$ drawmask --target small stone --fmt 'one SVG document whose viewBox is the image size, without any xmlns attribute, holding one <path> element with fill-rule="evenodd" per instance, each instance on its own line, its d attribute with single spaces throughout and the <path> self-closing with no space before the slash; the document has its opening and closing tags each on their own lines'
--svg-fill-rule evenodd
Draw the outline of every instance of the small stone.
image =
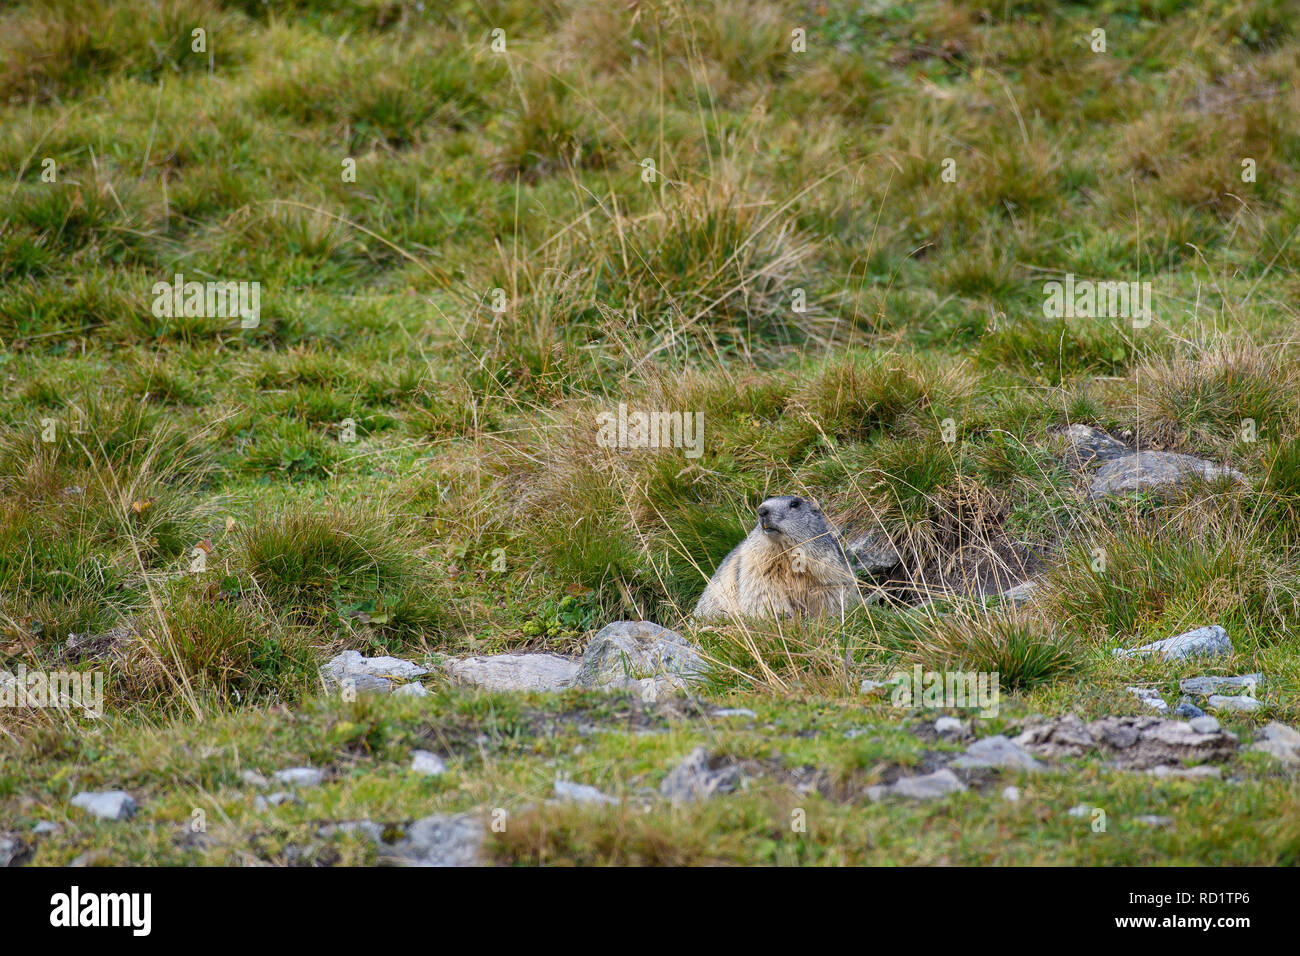
<svg viewBox="0 0 1300 956">
<path fill-rule="evenodd" d="M 327 687 L 339 687 L 348 689 L 356 693 L 390 693 L 395 686 L 392 678 L 409 681 L 428 673 L 428 669 L 409 661 L 387 656 L 368 658 L 356 651 L 343 651 L 320 668 L 321 675 Z"/>
<path fill-rule="evenodd" d="M 595 787 L 557 779 L 554 784 L 554 790 L 556 798 L 561 800 L 578 803 L 594 805 L 617 805 L 620 801 L 616 798 L 608 796 Z"/>
<path fill-rule="evenodd" d="M 1194 731 L 1199 734 L 1210 734 L 1217 733 L 1220 729 L 1221 725 L 1215 717 L 1206 715 L 1189 720 L 1189 724 Z"/>
<path fill-rule="evenodd" d="M 273 806 L 279 806 L 287 802 L 301 802 L 293 793 L 285 791 L 280 791 L 264 796 L 259 795 L 255 798 L 254 805 L 258 810 L 263 810 Z"/>
<path fill-rule="evenodd" d="M 1215 779 L 1222 779 L 1222 771 L 1220 767 L 1209 765 L 1201 765 L 1190 767 L 1174 767 L 1161 765 L 1145 771 L 1145 774 L 1158 778 Z"/>
<path fill-rule="evenodd" d="M 483 835 L 483 826 L 476 818 L 466 815 L 453 816 L 431 815 L 415 821 L 406 828 L 403 837 L 390 845 L 381 844 L 379 851 L 382 857 L 401 865 L 425 867 L 472 866 L 479 865 Z"/>
<path fill-rule="evenodd" d="M 1211 710 L 1218 710 L 1227 712 L 1244 713 L 1254 712 L 1263 708 L 1263 702 L 1255 698 L 1247 696 L 1229 696 L 1213 695 L 1208 698 L 1207 705 Z"/>
<path fill-rule="evenodd" d="M 261 774 L 251 769 L 246 769 L 241 772 L 240 777 L 243 783 L 247 785 L 263 788 L 269 785 L 268 779 Z"/>
<path fill-rule="evenodd" d="M 1081 468 L 1127 456 L 1133 453 L 1132 449 L 1100 429 L 1077 423 L 1071 425 L 1052 436 L 1048 444 L 1056 453 L 1064 458 L 1066 464 L 1073 468 Z"/>
<path fill-rule="evenodd" d="M 60 828 L 57 824 L 49 821 L 40 821 L 32 828 L 32 833 L 36 835 L 43 835 L 57 833 Z"/>
<path fill-rule="evenodd" d="M 711 716 L 715 718 L 748 718 L 753 719 L 758 716 L 754 711 L 744 708 L 724 708 L 712 712 Z"/>
<path fill-rule="evenodd" d="M 963 736 L 967 731 L 966 725 L 964 721 L 958 718 L 947 716 L 943 716 L 938 718 L 935 722 L 934 726 L 937 733 L 941 736 Z"/>
<path fill-rule="evenodd" d="M 393 696 L 407 696 L 423 698 L 429 696 L 429 692 L 424 685 L 417 683 L 409 683 L 398 687 Z"/>
<path fill-rule="evenodd" d="M 1131 686 L 1126 690 L 1151 710 L 1162 713 L 1168 711 L 1168 705 L 1159 694 L 1150 688 Z"/>
<path fill-rule="evenodd" d="M 1002 592 L 1000 596 L 1003 601 L 1014 606 L 1019 606 L 1029 603 L 1035 594 L 1041 587 L 1038 581 L 1027 580 Z"/>
<path fill-rule="evenodd" d="M 858 535 L 849 532 L 845 551 L 856 572 L 871 575 L 879 575 L 891 571 L 902 563 L 902 555 L 885 534 L 874 532 Z"/>
<path fill-rule="evenodd" d="M 1006 786 L 1001 792 L 1001 796 L 1003 800 L 1013 803 L 1018 802 L 1021 798 L 1021 792 L 1019 788 L 1015 786 Z"/>
<path fill-rule="evenodd" d="M 865 695 L 882 695 L 893 685 L 887 682 L 882 682 L 866 679 L 861 682 L 860 689 L 860 694 Z"/>
<path fill-rule="evenodd" d="M 1071 817 L 1086 817 L 1091 816 L 1094 808 L 1084 804 L 1079 804 L 1067 811 L 1067 815 Z"/>
<path fill-rule="evenodd" d="M 1251 749 L 1255 751 L 1267 753 L 1288 764 L 1300 763 L 1300 732 L 1283 723 L 1273 721 L 1260 730 L 1259 737 Z"/>
<path fill-rule="evenodd" d="M 321 770 L 309 767 L 297 767 L 278 771 L 272 775 L 277 782 L 294 787 L 314 787 L 323 783 L 324 775 Z"/>
<path fill-rule="evenodd" d="M 411 771 L 430 776 L 436 776 L 446 772 L 445 762 L 437 755 L 425 750 L 415 750 L 412 755 Z"/>
<path fill-rule="evenodd" d="M 1173 710 L 1173 715 L 1189 720 L 1195 718 L 1204 716 L 1204 711 L 1193 703 L 1189 698 L 1183 697 Z"/>
<path fill-rule="evenodd" d="M 80 792 L 73 797 L 70 803 L 102 819 L 113 820 L 127 820 L 136 812 L 136 803 L 129 793 L 121 790 L 100 792 Z"/>
<path fill-rule="evenodd" d="M 1248 690 L 1253 694 L 1263 682 L 1263 675 L 1259 673 L 1237 676 L 1206 676 L 1187 678 L 1180 681 L 1180 689 L 1183 693 L 1197 696 L 1206 697 L 1226 691 Z"/>
<path fill-rule="evenodd" d="M 953 766 L 963 769 L 976 768 L 1011 767 L 1023 769 L 1035 772 L 1043 770 L 1044 766 L 1020 746 L 1002 735 L 997 735 L 978 740 L 968 748 L 965 754 L 953 761 Z"/>
<path fill-rule="evenodd" d="M 659 787 L 660 794 L 675 804 L 700 801 L 716 795 L 733 791 L 740 781 L 740 767 L 728 763 L 713 767 L 705 747 L 696 747 L 687 757 L 664 778 Z"/>
<path fill-rule="evenodd" d="M 676 632 L 649 621 L 618 621 L 605 626 L 592 638 L 583 655 L 574 683 L 584 687 L 621 689 L 647 678 L 657 679 L 664 689 L 677 689 L 702 681 L 705 670 L 704 661 L 695 645 Z"/>
<path fill-rule="evenodd" d="M 1217 625 L 1211 625 L 1177 635 L 1173 637 L 1132 649 L 1116 649 L 1114 654 L 1119 657 L 1142 656 L 1158 653 L 1166 662 L 1195 656 L 1218 656 L 1233 653 L 1233 647 L 1225 630 Z"/>
<path fill-rule="evenodd" d="M 918 800 L 935 799 L 956 792 L 964 792 L 967 788 L 951 770 L 944 768 L 929 774 L 909 777 L 901 777 L 891 785 L 881 785 L 869 787 L 867 793 L 870 799 L 876 801 L 892 796 Z"/>
</svg>

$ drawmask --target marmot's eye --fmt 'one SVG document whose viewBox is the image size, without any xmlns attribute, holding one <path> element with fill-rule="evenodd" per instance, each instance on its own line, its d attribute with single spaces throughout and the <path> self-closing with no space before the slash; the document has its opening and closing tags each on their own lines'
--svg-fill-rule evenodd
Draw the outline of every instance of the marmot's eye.
<svg viewBox="0 0 1300 956">
<path fill-rule="evenodd" d="M 800 502 L 797 498 L 791 502 L 789 506 L 792 510 L 799 508 Z"/>
</svg>

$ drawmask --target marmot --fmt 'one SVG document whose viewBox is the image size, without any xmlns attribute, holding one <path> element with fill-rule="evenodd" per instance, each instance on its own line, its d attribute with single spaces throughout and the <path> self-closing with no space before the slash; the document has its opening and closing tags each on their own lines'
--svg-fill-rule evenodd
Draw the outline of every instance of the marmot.
<svg viewBox="0 0 1300 956">
<path fill-rule="evenodd" d="M 758 507 L 758 524 L 719 566 L 693 611 L 696 619 L 776 616 L 787 617 L 848 611 L 864 602 L 838 530 L 826 520 L 818 506 L 805 498 L 787 495 L 769 498 Z"/>
</svg>

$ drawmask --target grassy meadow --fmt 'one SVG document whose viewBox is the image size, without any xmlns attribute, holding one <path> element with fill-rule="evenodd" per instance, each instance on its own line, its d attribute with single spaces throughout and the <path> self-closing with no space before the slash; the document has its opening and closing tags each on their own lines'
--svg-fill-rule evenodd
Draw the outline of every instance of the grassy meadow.
<svg viewBox="0 0 1300 956">
<path fill-rule="evenodd" d="M 1219 717 L 1246 742 L 1269 720 L 1300 723 L 1300 88 L 1300 22 L 1286 0 L 1068 2 L 603 0 L 27 0 L 0 9 L 0 668 L 103 670 L 106 713 L 0 709 L 0 829 L 23 837 L 31 864 L 365 864 L 375 850 L 355 836 L 316 839 L 321 822 L 507 809 L 511 823 L 485 844 L 494 864 L 1294 864 L 1300 861 L 1300 799 L 1292 769 L 1244 748 L 1219 780 L 1153 779 L 1086 758 L 1057 773 L 988 772 L 968 793 L 924 804 L 872 803 L 864 788 L 962 748 L 926 733 L 935 715 L 859 694 L 859 683 L 917 665 L 999 671 L 1003 706 L 976 733 L 1012 733 L 1030 715 L 1142 713 L 1128 686 L 1153 686 L 1172 704 L 1183 676 L 1263 672 L 1262 711 Z M 832 516 L 891 534 L 910 568 L 953 586 L 923 602 L 915 589 L 840 619 L 697 628 L 685 620 L 713 570 L 753 525 L 757 502 L 777 493 L 811 496 Z M 626 693 L 490 694 L 429 676 L 427 699 L 330 696 L 316 669 L 345 648 L 418 660 L 524 650 L 576 655 L 606 622 L 644 617 L 693 636 L 712 664 L 700 691 L 650 705 Z M 1070 423 L 1094 425 L 1138 448 L 1182 452 L 1232 466 L 1247 480 L 1093 500 L 1052 441 Z M 703 454 L 602 447 L 595 421 L 619 406 L 703 413 Z M 1046 316 L 1044 283 L 1065 278 L 1152 284 L 1152 320 Z M 672 808 L 646 794 L 696 744 L 746 764 L 750 786 L 701 805 Z M 259 283 L 259 317 L 158 314 L 156 284 L 184 281 Z M 1210 623 L 1225 627 L 1236 648 L 1230 658 L 1169 664 L 1111 653 Z M 301 803 L 260 810 L 238 774 L 311 763 L 329 774 Z M 131 822 L 101 823 L 67 805 L 77 790 L 130 789 L 142 807 Z M 962 585 L 986 575 L 1042 583 L 1033 601 L 1012 611 Z M 613 808 L 547 804 L 557 776 L 624 798 Z M 68 655 L 69 634 L 131 633 L 101 658 Z M 405 770 L 413 747 L 445 754 L 449 773 L 425 779 Z M 1078 804 L 1107 808 L 1108 833 L 1067 812 Z"/>
</svg>

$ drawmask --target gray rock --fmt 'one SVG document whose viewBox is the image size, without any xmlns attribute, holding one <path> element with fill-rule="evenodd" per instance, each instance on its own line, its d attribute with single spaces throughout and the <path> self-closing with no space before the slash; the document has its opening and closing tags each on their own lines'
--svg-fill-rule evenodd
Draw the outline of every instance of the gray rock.
<svg viewBox="0 0 1300 956">
<path fill-rule="evenodd" d="M 870 532 L 859 535 L 852 535 L 847 542 L 846 551 L 851 563 L 857 572 L 872 575 L 885 574 L 897 568 L 903 561 L 902 555 L 885 534 L 878 532 Z"/>
<path fill-rule="evenodd" d="M 664 778 L 659 787 L 660 794 L 675 804 L 706 800 L 716 795 L 733 792 L 741 780 L 740 767 L 727 761 L 711 761 L 705 747 L 697 747 Z"/>
<path fill-rule="evenodd" d="M 1117 657 L 1143 656 L 1157 654 L 1167 661 L 1183 659 L 1195 656 L 1218 656 L 1233 653 L 1233 647 L 1225 630 L 1217 624 L 1203 627 L 1133 649 L 1116 649 L 1114 653 Z"/>
<path fill-rule="evenodd" d="M 403 835 L 391 843 L 379 842 L 380 856 L 386 860 L 401 865 L 424 867 L 441 867 L 474 866 L 479 864 L 483 839 L 483 826 L 476 818 L 466 815 L 430 815 L 415 821 L 405 828 Z"/>
<path fill-rule="evenodd" d="M 59 832 L 60 829 L 59 825 L 50 821 L 40 821 L 32 828 L 32 833 L 36 835 L 45 835 Z"/>
<path fill-rule="evenodd" d="M 579 670 L 578 662 L 553 654 L 537 653 L 533 654 L 505 654 L 490 656 L 479 656 L 447 661 L 445 667 L 450 675 L 462 682 L 476 685 L 492 691 L 532 691 L 536 692 L 559 691 L 572 686 Z"/>
<path fill-rule="evenodd" d="M 1165 765 L 1161 765 L 1144 771 L 1146 774 L 1158 778 L 1213 779 L 1222 779 L 1222 771 L 1220 767 L 1211 765 L 1200 765 L 1189 767 L 1173 767 Z"/>
<path fill-rule="evenodd" d="M 269 785 L 268 779 L 261 774 L 251 769 L 246 769 L 241 772 L 240 777 L 243 783 L 252 786 L 263 788 Z"/>
<path fill-rule="evenodd" d="M 279 806 L 288 802 L 300 803 L 301 801 L 292 792 L 282 791 L 278 791 L 265 796 L 258 795 L 254 801 L 254 806 L 260 810 L 264 810 L 274 806 Z"/>
<path fill-rule="evenodd" d="M 1238 713 L 1250 713 L 1261 709 L 1265 706 L 1262 701 L 1250 696 L 1231 696 L 1213 695 L 1208 698 L 1207 705 L 1211 710 Z"/>
<path fill-rule="evenodd" d="M 958 718 L 948 716 L 944 716 L 936 719 L 934 726 L 936 733 L 940 736 L 964 736 L 967 732 L 966 722 Z"/>
<path fill-rule="evenodd" d="M 1259 673 L 1237 676 L 1206 676 L 1187 678 L 1180 681 L 1180 689 L 1183 693 L 1196 696 L 1206 697 L 1227 691 L 1256 690 L 1263 682 L 1263 675 Z"/>
<path fill-rule="evenodd" d="M 978 740 L 968 748 L 965 754 L 953 761 L 953 766 L 964 769 L 973 768 L 1014 767 L 1036 772 L 1045 769 L 1043 764 L 1035 759 L 1023 748 L 1002 735 L 997 735 Z"/>
<path fill-rule="evenodd" d="M 1091 816 L 1094 808 L 1084 804 L 1079 804 L 1067 811 L 1067 815 L 1071 817 L 1086 817 Z"/>
<path fill-rule="evenodd" d="M 310 767 L 296 767 L 277 771 L 272 775 L 275 781 L 293 787 L 314 787 L 320 785 L 324 779 L 324 775 L 321 770 Z"/>
<path fill-rule="evenodd" d="M 1069 467 L 1082 468 L 1099 464 L 1133 454 L 1133 450 L 1101 429 L 1081 424 L 1073 424 L 1053 435 L 1049 443 Z"/>
<path fill-rule="evenodd" d="M 595 787 L 557 779 L 554 784 L 554 792 L 556 798 L 563 801 L 594 805 L 616 805 L 621 802 L 616 798 L 608 796 Z"/>
<path fill-rule="evenodd" d="M 1212 716 L 1207 715 L 1203 715 L 1189 721 L 1189 725 L 1195 733 L 1204 734 L 1211 734 L 1219 732 L 1221 728 L 1219 721 Z"/>
<path fill-rule="evenodd" d="M 1094 497 L 1138 491 L 1174 488 L 1193 478 L 1209 481 L 1224 479 L 1244 482 L 1244 475 L 1239 471 L 1191 456 L 1167 452 L 1142 451 L 1108 460 L 1097 469 L 1089 488 L 1090 494 Z"/>
<path fill-rule="evenodd" d="M 1169 825 L 1173 822 L 1171 817 L 1154 815 L 1142 815 L 1134 818 L 1136 822 L 1153 827 L 1164 827 Z"/>
<path fill-rule="evenodd" d="M 1188 720 L 1204 716 L 1204 711 L 1198 707 L 1187 697 L 1182 697 L 1173 710 L 1173 715 Z"/>
<path fill-rule="evenodd" d="M 79 792 L 70 800 L 71 805 L 85 810 L 98 818 L 109 820 L 127 820 L 136 812 L 136 802 L 128 792 L 120 790 L 100 792 Z"/>
<path fill-rule="evenodd" d="M 863 695 L 884 695 L 894 684 L 865 679 L 860 683 L 860 693 Z"/>
<path fill-rule="evenodd" d="M 1169 710 L 1168 705 L 1158 693 L 1150 688 L 1131 686 L 1126 690 L 1149 708 L 1157 712 L 1163 713 Z"/>
<path fill-rule="evenodd" d="M 1260 730 L 1258 738 L 1251 749 L 1255 751 L 1267 753 L 1287 764 L 1300 764 L 1300 732 L 1280 722 L 1273 721 Z"/>
<path fill-rule="evenodd" d="M 898 797 L 917 800 L 926 800 L 939 798 L 955 792 L 964 792 L 967 788 L 951 770 L 945 768 L 926 775 L 899 778 L 893 784 L 868 787 L 867 794 L 872 801 L 879 801 L 888 797 Z"/>
<path fill-rule="evenodd" d="M 417 773 L 430 776 L 440 775 L 446 771 L 445 762 L 437 755 L 425 750 L 415 750 L 412 755 L 411 770 Z"/>
<path fill-rule="evenodd" d="M 1151 715 L 1105 717 L 1086 725 L 1073 714 L 1028 726 L 1014 741 L 1036 756 L 1053 758 L 1076 757 L 1095 750 L 1112 757 L 1120 767 L 1143 770 L 1160 764 L 1179 765 L 1189 762 L 1218 762 L 1231 758 L 1239 745 L 1235 737 L 1221 730 L 1211 733 L 1197 733 L 1190 724 Z"/>
<path fill-rule="evenodd" d="M 1021 799 L 1021 792 L 1019 788 L 1014 786 L 1006 786 L 1001 792 L 1002 799 L 1008 802 L 1015 803 Z"/>
<path fill-rule="evenodd" d="M 748 718 L 753 719 L 758 716 L 754 711 L 744 708 L 726 708 L 713 711 L 711 716 L 715 718 Z"/>
<path fill-rule="evenodd" d="M 349 687 L 357 693 L 388 693 L 394 689 L 394 679 L 408 681 L 428 673 L 428 669 L 409 661 L 387 656 L 368 658 L 356 651 L 345 651 L 330 660 L 319 669 L 327 687 Z"/>
<path fill-rule="evenodd" d="M 24 843 L 15 833 L 0 832 L 0 868 L 20 865 L 28 854 L 28 850 Z"/>
<path fill-rule="evenodd" d="M 624 688 L 643 679 L 654 679 L 662 687 L 677 689 L 699 681 L 704 676 L 705 666 L 697 648 L 678 633 L 648 621 L 619 621 L 605 626 L 592 638 L 585 651 L 575 679 L 576 685 L 592 688 Z"/>
<path fill-rule="evenodd" d="M 1002 592 L 1000 596 L 1003 601 L 1014 606 L 1024 605 L 1031 601 L 1034 595 L 1041 587 L 1039 582 L 1032 580 L 1027 580 Z"/>
<path fill-rule="evenodd" d="M 398 687 L 394 694 L 396 696 L 409 696 L 422 698 L 429 696 L 428 690 L 421 683 L 412 682 Z"/>
</svg>

